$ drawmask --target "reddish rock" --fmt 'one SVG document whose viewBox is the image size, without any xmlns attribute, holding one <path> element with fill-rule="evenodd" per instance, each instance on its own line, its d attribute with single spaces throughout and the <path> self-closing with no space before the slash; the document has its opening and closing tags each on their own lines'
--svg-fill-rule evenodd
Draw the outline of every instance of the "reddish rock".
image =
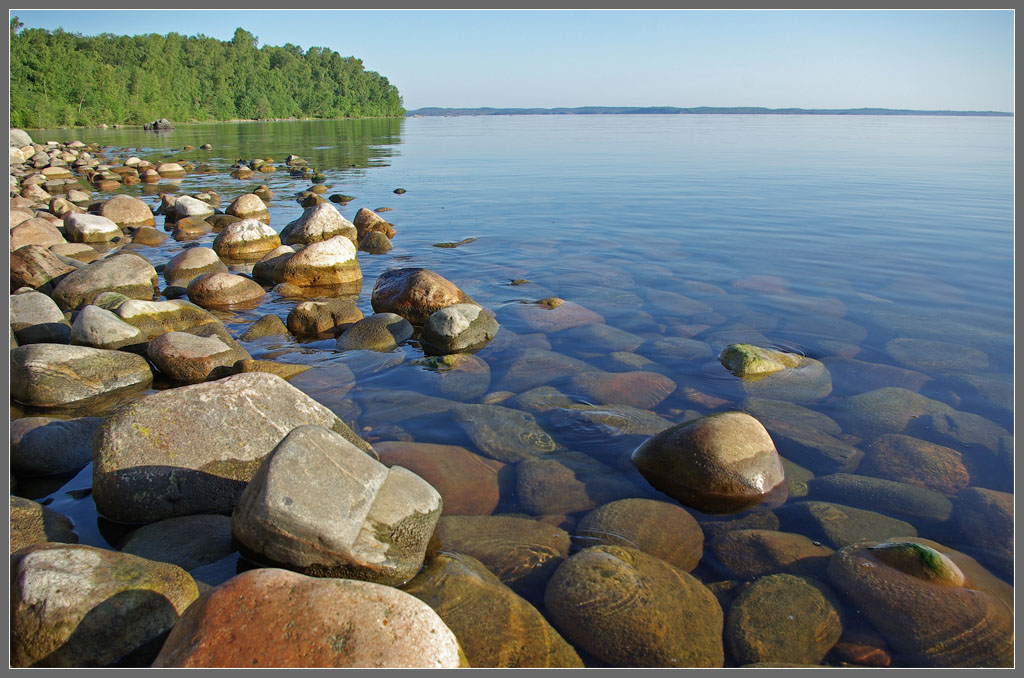
<svg viewBox="0 0 1024 678">
<path fill-rule="evenodd" d="M 75 266 L 62 262 L 59 257 L 44 246 L 31 244 L 12 252 L 10 256 L 11 290 L 25 286 L 37 289 L 66 274 L 76 270 Z"/>
<path fill-rule="evenodd" d="M 579 373 L 570 378 L 567 390 L 578 393 L 588 399 L 603 405 L 619 404 L 644 409 L 650 409 L 658 405 L 676 389 L 676 383 L 659 373 L 644 371 L 614 373 L 600 372 Z"/>
<path fill-rule="evenodd" d="M 865 457 L 859 469 L 860 473 L 923 487 L 947 494 L 954 494 L 970 484 L 970 476 L 963 463 L 961 453 L 953 449 L 908 436 L 896 434 L 888 434 L 876 438 L 865 450 Z"/>
<path fill-rule="evenodd" d="M 475 302 L 453 283 L 433 271 L 421 268 L 405 268 L 387 271 L 378 278 L 374 286 L 371 297 L 371 305 L 375 312 L 391 312 L 404 317 L 416 326 L 423 326 L 433 312 L 454 304 Z"/>
<path fill-rule="evenodd" d="M 527 304 L 515 304 L 504 307 L 499 316 L 499 321 L 517 332 L 535 332 L 552 333 L 587 324 L 604 324 L 605 320 L 601 315 L 577 303 L 554 297 Z"/>
</svg>

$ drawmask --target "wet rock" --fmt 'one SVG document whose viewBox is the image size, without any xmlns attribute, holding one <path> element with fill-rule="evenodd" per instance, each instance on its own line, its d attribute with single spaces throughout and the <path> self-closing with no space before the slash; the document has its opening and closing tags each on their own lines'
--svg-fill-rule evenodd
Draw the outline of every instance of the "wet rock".
<svg viewBox="0 0 1024 678">
<path fill-rule="evenodd" d="M 445 307 L 462 303 L 475 303 L 464 292 L 452 283 L 435 272 L 421 268 L 404 268 L 386 271 L 376 280 L 371 297 L 371 306 L 376 313 L 391 312 L 400 315 L 416 326 L 424 325 L 432 313 Z"/>
<path fill-rule="evenodd" d="M 510 394 L 501 400 L 507 406 L 533 413 L 547 412 L 560 408 L 572 408 L 580 405 L 576 401 L 552 386 L 540 386 L 516 395 L 510 391 L 496 392 Z"/>
<path fill-rule="evenodd" d="M 706 342 L 680 337 L 668 337 L 647 342 L 636 349 L 637 353 L 654 361 L 666 365 L 674 365 L 709 358 L 713 355 L 712 349 Z"/>
<path fill-rule="evenodd" d="M 174 628 L 153 666 L 157 668 L 184 667 L 296 667 L 319 668 L 329 667 L 456 668 L 460 666 L 460 649 L 453 633 L 429 606 L 408 594 L 391 587 L 362 581 L 309 577 L 282 569 L 262 568 L 240 574 L 203 595 Z"/>
<path fill-rule="evenodd" d="M 723 531 L 708 540 L 707 550 L 714 565 L 728 576 L 747 581 L 751 581 L 767 575 L 782 572 L 797 575 L 821 576 L 824 572 L 833 549 L 823 545 L 802 534 L 777 530 L 777 523 L 775 529 L 748 528 Z"/>
<path fill-rule="evenodd" d="M 493 380 L 495 390 L 504 390 L 520 393 L 569 377 L 580 372 L 592 372 L 598 369 L 588 363 L 565 355 L 540 348 L 528 348 L 504 361 L 503 369 Z M 499 338 L 505 334 L 504 328 L 498 336 Z"/>
<path fill-rule="evenodd" d="M 240 341 L 253 341 L 262 338 L 272 336 L 288 337 L 288 330 L 284 322 L 276 315 L 266 315 L 261 317 L 246 329 L 246 330 L 240 337 Z"/>
<path fill-rule="evenodd" d="M 232 374 L 239 374 L 249 372 L 261 372 L 273 374 L 287 380 L 297 376 L 311 369 L 312 365 L 307 365 L 286 363 L 264 360 L 240 359 L 233 365 L 231 370 Z M 342 386 L 338 386 L 335 390 L 347 390 Z"/>
<path fill-rule="evenodd" d="M 10 274 L 11 288 L 30 287 L 34 289 L 45 288 L 46 292 L 63 276 L 78 268 L 63 261 L 55 253 L 40 245 L 30 244 L 21 247 L 10 254 Z"/>
<path fill-rule="evenodd" d="M 894 366 L 849 358 L 835 357 L 827 357 L 821 359 L 832 376 L 835 391 L 844 395 L 855 394 L 886 387 L 899 387 L 918 393 L 932 378 L 923 373 Z"/>
<path fill-rule="evenodd" d="M 81 243 L 106 242 L 120 238 L 124 235 L 116 223 L 109 219 L 99 215 L 69 212 L 63 219 L 64 230 L 68 241 Z"/>
<path fill-rule="evenodd" d="M 842 440 L 816 429 L 776 420 L 765 421 L 765 426 L 776 445 L 779 453 L 816 473 L 851 472 L 857 470 L 864 456 L 864 451 Z"/>
<path fill-rule="evenodd" d="M 117 522 L 148 522 L 184 515 L 221 512 L 231 509 L 262 461 L 291 429 L 307 423 L 332 428 L 368 454 L 371 449 L 330 411 L 277 376 L 264 373 L 244 373 L 208 383 L 176 388 L 151 395 L 112 414 L 97 432 L 94 443 L 93 494 L 99 513 Z M 180 426 L 181 421 L 189 421 L 189 427 Z"/>
<path fill-rule="evenodd" d="M 240 219 L 253 218 L 263 221 L 269 222 L 270 218 L 266 203 L 257 195 L 251 193 L 249 194 L 244 194 L 235 199 L 225 210 L 226 214 L 237 217 Z"/>
<path fill-rule="evenodd" d="M 188 571 L 215 562 L 237 551 L 231 539 L 230 517 L 222 515 L 206 514 L 167 519 L 141 527 L 131 532 L 120 547 L 120 551 L 154 561 L 169 563 Z"/>
<path fill-rule="evenodd" d="M 150 226 L 141 226 L 132 234 L 132 243 L 147 246 L 158 246 L 168 239 L 167 234 L 161 232 Z"/>
<path fill-rule="evenodd" d="M 219 257 L 226 259 L 245 260 L 258 260 L 268 252 L 282 245 L 279 235 L 271 227 L 256 219 L 245 219 L 228 225 L 218 234 L 213 243 L 213 249 Z"/>
<path fill-rule="evenodd" d="M 914 370 L 930 373 L 950 374 L 982 371 L 989 366 L 989 358 L 985 353 L 976 349 L 948 342 L 904 337 L 890 340 L 886 345 L 885 350 L 888 355 L 905 367 Z"/>
<path fill-rule="evenodd" d="M 623 405 L 640 409 L 649 409 L 655 407 L 676 390 L 676 382 L 658 373 L 642 371 L 613 373 L 593 371 L 572 375 L 567 381 L 566 390 L 574 394 L 578 394 L 588 401 L 603 405 Z"/>
<path fill-rule="evenodd" d="M 949 518 L 953 507 L 949 499 L 940 493 L 915 485 L 863 475 L 836 473 L 816 477 L 808 481 L 808 496 L 812 499 L 879 511 L 916 523 L 922 522 L 935 524 L 944 522 Z"/>
<path fill-rule="evenodd" d="M 175 222 L 171 237 L 177 241 L 194 240 L 214 231 L 213 225 L 201 217 L 182 218 Z"/>
<path fill-rule="evenodd" d="M 708 416 L 670 428 L 650 438 L 634 451 L 631 459 L 651 485 L 686 505 L 708 513 L 729 513 L 752 507 L 765 501 L 771 504 L 785 500 L 787 493 L 784 472 L 772 439 L 762 425 L 750 415 L 738 412 L 726 412 Z"/>
<path fill-rule="evenodd" d="M 885 434 L 902 432 L 911 420 L 924 415 L 948 413 L 954 411 L 951 407 L 941 402 L 927 398 L 907 389 L 896 387 L 885 387 L 845 398 L 833 406 L 832 413 L 833 418 L 838 421 L 845 431 L 865 439 L 871 439 Z"/>
<path fill-rule="evenodd" d="M 61 243 L 50 246 L 49 251 L 61 257 L 61 261 L 66 264 L 70 264 L 76 262 L 90 263 L 101 258 L 99 253 L 94 247 L 80 243 Z M 81 268 L 80 264 L 74 268 Z M 69 259 L 73 260 L 73 262 L 66 261 Z"/>
<path fill-rule="evenodd" d="M 574 541 L 584 547 L 603 545 L 629 546 L 661 559 L 685 572 L 693 571 L 703 556 L 704 535 L 699 525 L 690 513 L 678 506 L 662 501 L 643 498 L 626 498 L 606 503 L 593 510 L 581 519 L 574 532 Z"/>
<path fill-rule="evenodd" d="M 82 404 L 90 398 L 115 391 L 143 390 L 152 382 L 152 373 L 144 358 L 125 352 L 56 344 L 33 344 L 15 348 L 10 352 L 11 380 L 11 397 L 18 402 L 35 407 L 55 407 Z"/>
<path fill-rule="evenodd" d="M 772 426 L 777 423 L 786 424 L 803 428 L 814 429 L 831 436 L 839 436 L 842 431 L 838 423 L 826 415 L 794 403 L 780 400 L 757 398 L 747 398 L 737 404 L 737 408 L 755 417 L 770 431 Z"/>
<path fill-rule="evenodd" d="M 232 516 L 232 533 L 243 553 L 262 561 L 310 575 L 358 579 L 398 586 L 412 578 L 422 565 L 428 541 L 442 510 L 441 497 L 424 479 L 401 467 L 388 468 L 334 432 L 319 426 L 299 426 L 286 436 L 268 456 L 239 498 Z"/>
<path fill-rule="evenodd" d="M 219 320 L 208 311 L 188 301 L 182 300 L 154 301 L 144 301 L 132 299 L 118 304 L 114 309 L 115 314 L 123 321 L 143 332 L 147 341 L 171 331 L 195 331 L 201 327 L 213 324 L 220 326 Z"/>
<path fill-rule="evenodd" d="M 200 275 L 190 281 L 186 288 L 189 299 L 198 306 L 209 309 L 253 308 L 262 301 L 266 293 L 261 285 L 249 278 L 225 272 L 215 272 Z"/>
<path fill-rule="evenodd" d="M 336 236 L 326 240 L 314 242 L 307 245 L 297 253 L 284 260 L 274 268 L 274 282 L 286 283 L 302 287 L 333 286 L 344 286 L 351 287 L 351 291 L 358 293 L 361 288 L 362 274 L 354 245 L 346 236 Z"/>
<path fill-rule="evenodd" d="M 1013 663 L 1013 622 L 1011 608 L 997 596 L 979 587 L 978 579 L 985 575 L 970 567 L 966 573 L 962 556 L 933 542 L 918 539 L 854 544 L 840 550 L 831 558 L 828 569 L 829 580 L 838 592 L 848 598 L 883 636 L 895 653 L 894 660 L 906 666 L 949 667 L 1010 667 Z"/>
<path fill-rule="evenodd" d="M 902 537 L 917 537 L 917 530 L 910 523 L 872 511 L 833 503 L 816 501 L 805 501 L 788 504 L 776 509 L 782 529 L 802 534 L 837 549 L 862 541 L 879 540 Z"/>
<path fill-rule="evenodd" d="M 969 487 L 959 492 L 954 499 L 954 509 L 950 520 L 960 539 L 998 574 L 1012 580 L 1014 572 L 1014 494 L 978 487 Z"/>
<path fill-rule="evenodd" d="M 281 232 L 281 242 L 286 245 L 304 245 L 327 240 L 342 235 L 354 245 L 358 242 L 356 227 L 344 217 L 340 213 L 330 202 L 323 202 L 307 208 L 299 218 L 289 223 Z"/>
<path fill-rule="evenodd" d="M 151 341 L 147 350 L 147 356 L 164 375 L 177 382 L 192 384 L 204 382 L 209 379 L 217 368 L 230 368 L 236 361 L 250 358 L 249 354 L 238 346 L 230 346 L 217 337 L 201 337 L 185 332 L 168 332 Z"/>
<path fill-rule="evenodd" d="M 967 412 L 952 411 L 918 417 L 911 420 L 905 430 L 907 435 L 926 439 L 945 446 L 961 450 L 968 454 L 974 454 L 986 456 L 995 455 L 1000 447 L 1000 439 L 1011 434 L 1007 430 L 990 420 L 979 415 Z"/>
<path fill-rule="evenodd" d="M 417 362 L 425 368 L 417 374 L 427 383 L 427 389 L 443 397 L 468 402 L 476 401 L 486 393 L 491 380 L 489 364 L 477 357 L 467 354 L 450 354 L 448 355 L 428 357 Z"/>
<path fill-rule="evenodd" d="M 520 507 L 531 515 L 567 514 L 590 510 L 602 504 L 640 494 L 644 491 L 618 470 L 582 453 L 556 450 L 548 453 L 539 458 L 526 459 L 516 464 L 516 498 Z"/>
<path fill-rule="evenodd" d="M 785 400 L 799 402 L 814 402 L 826 398 L 832 391 L 831 377 L 822 362 L 807 357 L 767 350 L 743 344 L 730 344 L 721 354 L 720 361 L 741 378 L 740 385 L 748 397 Z M 744 352 L 735 347 L 746 347 Z"/>
<path fill-rule="evenodd" d="M 70 342 L 71 328 L 61 311 L 50 297 L 40 292 L 31 291 L 10 296 L 9 307 L 10 325 L 19 345 L 35 343 L 66 343 Z"/>
<path fill-rule="evenodd" d="M 662 667 L 722 667 L 724 662 L 722 610 L 714 595 L 699 580 L 658 558 L 628 547 L 597 546 L 585 549 L 568 559 L 558 568 L 547 587 L 544 601 L 551 624 L 571 642 L 607 664 L 618 666 Z"/>
<path fill-rule="evenodd" d="M 116 664 L 146 666 L 157 652 L 164 635 L 178 621 L 179 615 L 199 596 L 195 581 L 180 567 L 83 545 L 43 544 L 19 552 L 11 560 L 11 666 L 94 667 Z"/>
<path fill-rule="evenodd" d="M 538 425 L 534 417 L 528 413 L 496 405 L 465 404 L 454 407 L 451 412 L 455 420 L 461 427 L 480 451 L 491 458 L 508 463 L 513 463 L 545 454 L 556 449 L 556 445 L 549 435 Z"/>
<path fill-rule="evenodd" d="M 649 411 L 622 405 L 590 406 L 576 403 L 561 394 L 545 396 L 541 387 L 518 397 L 508 404 L 530 411 L 545 411 L 544 422 L 556 440 L 571 449 L 583 451 L 596 458 L 623 470 L 635 471 L 635 467 L 629 459 L 629 455 L 648 438 L 672 427 L 674 423 Z M 535 394 L 527 398 L 523 397 L 531 393 Z"/>
<path fill-rule="evenodd" d="M 108 219 L 123 229 L 136 229 L 146 226 L 153 226 L 155 222 L 154 216 L 148 205 L 140 199 L 126 194 L 119 194 L 108 199 L 100 206 L 99 215 Z"/>
<path fill-rule="evenodd" d="M 10 500 L 10 553 L 35 545 L 49 542 L 78 544 L 78 538 L 71 520 L 62 514 L 43 506 L 37 502 L 11 495 Z"/>
<path fill-rule="evenodd" d="M 860 469 L 861 473 L 906 483 L 948 494 L 954 494 L 970 484 L 970 476 L 958 451 L 905 435 L 889 434 L 878 437 L 866 448 L 866 453 Z"/>
<path fill-rule="evenodd" d="M 478 668 L 528 668 L 535 667 L 582 668 L 583 664 L 576 652 L 550 625 L 537 609 L 506 586 L 478 560 L 465 554 L 438 552 L 426 562 L 424 569 L 402 589 L 431 606 L 455 634 L 466 654 L 470 666 Z"/>
<path fill-rule="evenodd" d="M 842 635 L 842 624 L 834 595 L 826 586 L 811 579 L 784 574 L 761 577 L 739 594 L 726 615 L 724 631 L 726 645 L 732 658 L 737 664 L 770 663 L 819 664 Z"/>
<path fill-rule="evenodd" d="M 253 267 L 252 273 L 255 280 L 269 284 L 274 282 L 277 267 L 298 251 L 290 246 L 282 245 L 264 255 Z"/>
<path fill-rule="evenodd" d="M 93 302 L 101 292 L 116 292 L 134 299 L 151 300 L 158 294 L 158 276 L 153 266 L 142 257 L 131 254 L 117 254 L 87 265 L 66 275 L 54 289 L 52 296 L 62 310 L 78 309 Z"/>
<path fill-rule="evenodd" d="M 498 323 L 489 312 L 476 304 L 458 303 L 435 311 L 427 319 L 423 327 L 420 339 L 425 351 L 429 354 L 445 355 L 480 348 L 492 339 L 499 329 Z"/>
<path fill-rule="evenodd" d="M 784 370 L 799 367 L 803 356 L 764 348 L 747 344 L 730 344 L 723 349 L 719 356 L 719 361 L 736 376 L 745 377 L 770 374 Z"/>
<path fill-rule="evenodd" d="M 205 273 L 227 273 L 227 266 L 214 251 L 207 247 L 191 247 L 181 253 L 174 255 L 164 267 L 164 279 L 171 287 L 185 287 Z"/>
<path fill-rule="evenodd" d="M 10 425 L 10 459 L 11 471 L 22 477 L 45 476 L 76 472 L 85 467 L 92 459 L 91 436 L 104 419 L 97 417 L 85 417 L 74 419 L 55 419 L 47 417 L 24 417 L 13 420 Z"/>
<path fill-rule="evenodd" d="M 358 251 L 364 251 L 371 254 L 384 254 L 393 249 L 393 245 L 391 241 L 384 233 L 377 231 L 371 231 L 358 241 Z"/>
<path fill-rule="evenodd" d="M 14 252 L 27 245 L 36 245 L 44 247 L 67 242 L 56 226 L 43 218 L 32 218 L 10 229 L 9 234 L 10 239 L 9 243 L 10 251 Z"/>
<path fill-rule="evenodd" d="M 361 319 L 352 324 L 339 335 L 336 342 L 339 349 L 344 350 L 352 350 L 365 349 L 379 351 L 390 351 L 396 349 L 399 345 L 412 337 L 414 331 L 412 325 L 402 317 L 392 313 L 377 313 Z"/>
<path fill-rule="evenodd" d="M 443 515 L 490 515 L 497 506 L 500 496 L 499 477 L 507 466 L 503 463 L 474 454 L 459 446 L 412 442 L 384 441 L 373 444 L 384 466 L 401 466 L 421 477 L 439 492 L 443 500 Z"/>
<path fill-rule="evenodd" d="M 611 352 L 629 352 L 633 351 L 644 343 L 645 338 L 605 324 L 588 324 L 571 328 L 552 334 L 550 338 L 554 347 L 559 350 L 578 354 L 582 357 L 593 355 L 604 355 Z"/>
<path fill-rule="evenodd" d="M 286 322 L 288 330 L 297 335 L 312 336 L 328 333 L 340 332 L 346 327 L 363 319 L 363 313 L 352 301 L 344 299 L 328 299 L 322 300 L 305 301 L 298 304 L 289 312 Z"/>
<path fill-rule="evenodd" d="M 392 239 L 395 235 L 395 231 L 392 225 L 387 222 L 376 213 L 366 208 L 360 208 L 354 218 L 352 223 L 357 230 L 357 239 L 361 240 L 367 236 L 370 232 L 379 232 L 385 235 L 388 239 Z"/>
<path fill-rule="evenodd" d="M 556 297 L 551 297 L 527 304 L 509 304 L 499 309 L 498 316 L 502 325 L 507 325 L 515 332 L 535 332 L 552 333 L 587 324 L 604 324 L 604 318 L 595 312 L 579 304 Z"/>
</svg>

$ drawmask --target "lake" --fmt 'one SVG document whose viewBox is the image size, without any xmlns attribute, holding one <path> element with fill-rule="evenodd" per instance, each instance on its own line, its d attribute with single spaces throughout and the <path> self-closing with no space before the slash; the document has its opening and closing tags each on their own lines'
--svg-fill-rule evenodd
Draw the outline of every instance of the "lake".
<svg viewBox="0 0 1024 678">
<path fill-rule="evenodd" d="M 727 616 L 753 580 L 786 572 L 831 581 L 823 569 L 794 569 L 792 554 L 752 574 L 755 547 L 734 538 L 742 527 L 804 537 L 832 551 L 860 539 L 925 538 L 974 558 L 1006 585 L 1012 582 L 1012 546 L 997 506 L 1013 505 L 1013 119 L 1004 118 L 884 116 L 598 115 L 592 116 L 511 116 L 181 125 L 164 133 L 134 129 L 30 131 L 35 141 L 80 139 L 111 146 L 109 157 L 210 163 L 219 173 L 189 175 L 178 183 L 123 188 L 156 208 L 161 190 L 183 194 L 214 189 L 225 202 L 264 184 L 274 192 L 269 224 L 278 231 L 303 213 L 295 197 L 311 185 L 282 166 L 287 155 L 299 155 L 324 173 L 328 192 L 355 196 L 338 210 L 351 221 L 359 207 L 377 209 L 397 230 L 390 253 L 359 255 L 364 284 L 356 303 L 370 316 L 370 293 L 378 276 L 391 268 L 422 267 L 438 272 L 494 314 L 503 328 L 463 374 L 429 363 L 415 338 L 388 354 L 340 351 L 332 339 L 265 338 L 243 344 L 253 357 L 314 366 L 290 382 L 331 409 L 371 443 L 400 440 L 460 446 L 477 456 L 488 456 L 473 433 L 449 413 L 453 402 L 486 403 L 529 412 L 558 448 L 546 475 L 506 462 L 496 514 L 516 514 L 564 529 L 570 536 L 588 512 L 609 501 L 638 497 L 681 505 L 647 485 L 630 463 L 631 451 L 648 436 L 639 419 L 654 415 L 673 425 L 708 414 L 741 409 L 763 421 L 785 461 L 790 496 L 782 505 L 725 516 L 690 510 L 704 531 L 703 556 L 690 574 L 714 591 Z M 96 516 L 88 467 L 73 478 L 26 481 L 19 491 L 71 516 L 82 543 L 115 548 L 128 530 Z M 866 602 L 840 596 L 845 645 L 824 655 L 824 665 L 855 664 L 853 646 L 883 647 L 895 666 L 927 663 L 886 631 L 878 640 L 878 616 L 905 614 L 878 597 Z M 717 358 L 732 343 L 746 343 L 805 356 L 825 367 L 808 384 L 737 378 Z M 653 405 L 615 410 L 619 402 L 570 385 L 565 376 L 581 364 L 607 373 L 648 372 L 668 377 L 676 388 Z M 298 301 L 270 293 L 257 309 L 217 313 L 236 337 L 267 313 L 285 318 Z M 577 327 L 545 326 L 530 309 L 550 297 L 581 306 L 588 323 Z M 910 508 L 907 487 L 925 489 L 954 508 L 937 518 Z M 270 157 L 280 170 L 240 182 L 228 176 L 233 162 Z M 213 233 L 191 242 L 167 241 L 142 253 L 156 266 L 190 246 L 212 246 Z M 235 555 L 193 573 L 213 586 L 248 566 Z M 938 665 L 975 660 L 969 638 Z M 439 400 L 449 408 L 418 410 L 408 392 Z M 726 665 L 749 663 L 732 640 L 726 646 Z M 587 666 L 615 665 L 577 644 Z M 553 484 L 525 495 L 525 476 Z M 523 368 L 523 355 L 542 356 L 536 369 Z M 522 592 L 546 614 L 539 591 Z M 572 551 L 591 545 L 577 533 Z"/>
</svg>

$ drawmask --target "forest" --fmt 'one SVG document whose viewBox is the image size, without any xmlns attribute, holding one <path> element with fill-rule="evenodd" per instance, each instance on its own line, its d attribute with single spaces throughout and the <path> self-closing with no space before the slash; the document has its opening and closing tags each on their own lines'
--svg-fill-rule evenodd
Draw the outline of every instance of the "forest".
<svg viewBox="0 0 1024 678">
<path fill-rule="evenodd" d="M 398 89 L 377 72 L 364 70 L 362 61 L 322 47 L 303 48 L 289 43 L 282 46 L 259 46 L 257 37 L 239 27 L 229 42 L 203 36 L 162 35 L 120 36 L 106 33 L 96 36 L 83 36 L 62 30 L 24 29 L 16 17 L 11 20 L 10 57 L 10 122 L 13 127 L 38 128 L 108 124 L 140 124 L 164 117 L 174 122 L 302 118 L 402 117 L 405 113 Z"/>
</svg>

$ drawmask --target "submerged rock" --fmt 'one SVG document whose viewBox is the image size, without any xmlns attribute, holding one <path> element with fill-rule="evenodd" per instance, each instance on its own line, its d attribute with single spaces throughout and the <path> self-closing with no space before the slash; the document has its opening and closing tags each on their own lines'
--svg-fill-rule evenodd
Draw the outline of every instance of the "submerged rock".
<svg viewBox="0 0 1024 678">
<path fill-rule="evenodd" d="M 496 405 L 465 404 L 456 406 L 452 410 L 453 416 L 480 451 L 490 457 L 506 463 L 513 463 L 539 456 L 556 449 L 556 445 L 549 435 L 538 425 L 534 417 L 528 413 Z"/>
<path fill-rule="evenodd" d="M 876 438 L 866 449 L 866 455 L 860 470 L 865 474 L 911 484 L 947 494 L 953 494 L 970 484 L 970 476 L 963 462 L 961 453 L 953 449 L 908 436 L 895 434 L 888 434 Z"/>
<path fill-rule="evenodd" d="M 708 541 L 707 546 L 711 562 L 727 576 L 747 581 L 753 581 L 765 576 L 777 573 L 817 576 L 823 575 L 829 558 L 834 550 L 804 535 L 775 529 L 750 528 L 725 531 L 718 534 Z"/>
<path fill-rule="evenodd" d="M 667 502 L 643 498 L 624 498 L 601 505 L 582 518 L 575 529 L 574 538 L 581 546 L 587 547 L 605 544 L 632 547 L 659 558 L 685 572 L 692 572 L 703 556 L 704 535 L 699 525 L 690 513 L 680 507 Z"/>
<path fill-rule="evenodd" d="M 618 470 L 580 452 L 555 450 L 537 458 L 523 460 L 516 465 L 516 498 L 520 507 L 532 515 L 567 514 L 590 510 L 604 503 L 641 494 L 645 491 Z"/>
<path fill-rule="evenodd" d="M 823 543 L 837 549 L 862 541 L 904 537 L 917 537 L 917 529 L 910 523 L 873 511 L 820 501 L 804 501 L 783 506 L 775 510 L 780 520 L 782 529 L 806 535 Z"/>
</svg>

